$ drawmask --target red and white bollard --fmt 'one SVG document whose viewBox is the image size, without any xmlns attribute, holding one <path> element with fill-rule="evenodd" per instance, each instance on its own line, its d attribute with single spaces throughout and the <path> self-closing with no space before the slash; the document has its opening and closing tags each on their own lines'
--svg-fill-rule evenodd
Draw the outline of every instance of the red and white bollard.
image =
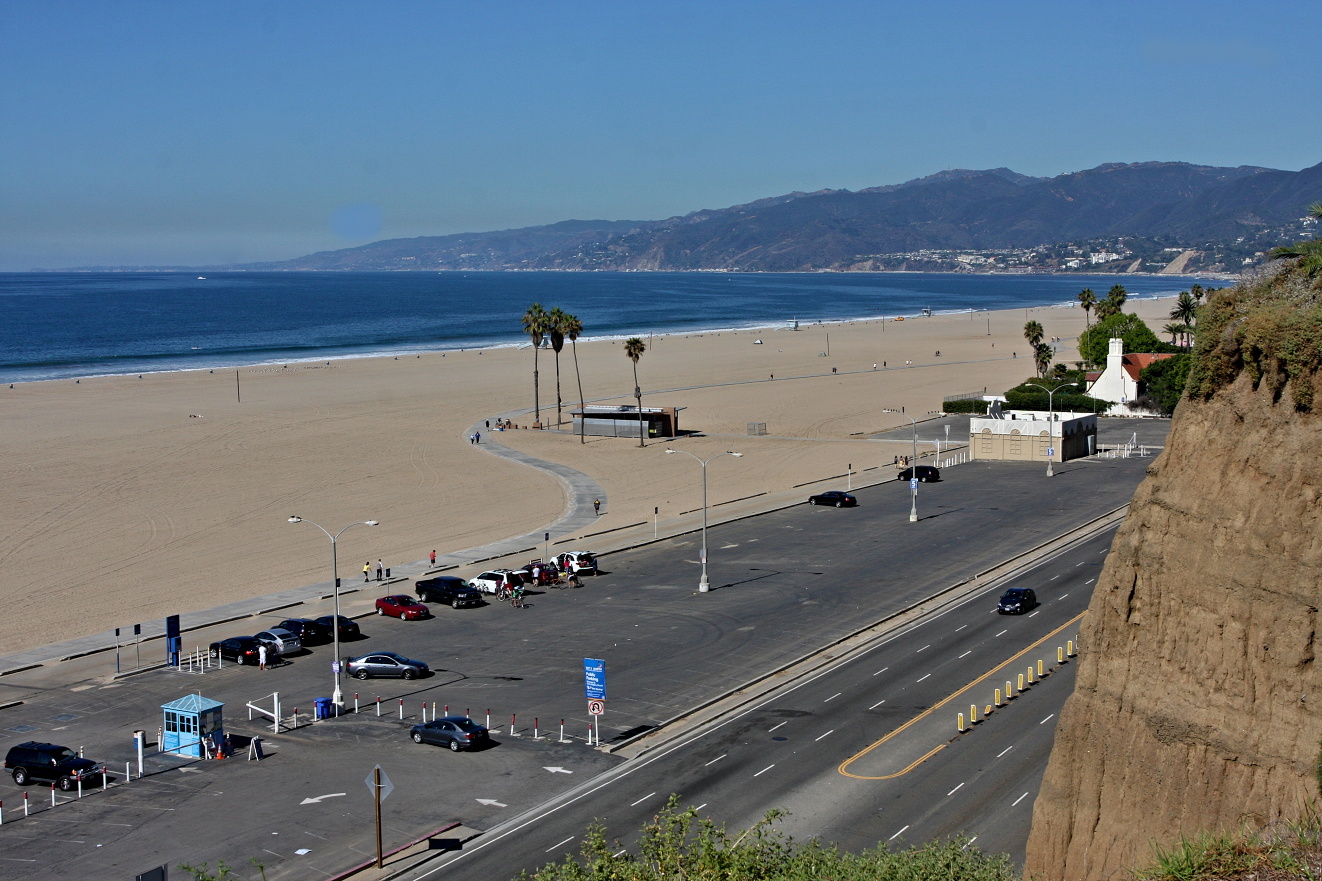
<svg viewBox="0 0 1322 881">
<path fill-rule="evenodd" d="M 428 704 L 425 700 L 422 704 L 422 711 L 421 718 L 423 723 L 425 724 L 427 720 L 427 708 Z"/>
<path fill-rule="evenodd" d="M 359 711 L 359 694 L 355 692 L 354 697 L 354 711 L 356 715 Z"/>
<path fill-rule="evenodd" d="M 485 726 L 489 731 L 491 726 L 490 715 L 490 711 L 489 707 L 486 711 L 486 719 Z"/>
<path fill-rule="evenodd" d="M 564 735 L 564 719 L 560 719 L 560 737 L 559 742 L 563 744 L 567 742 Z"/>
<path fill-rule="evenodd" d="M 381 714 L 381 700 L 380 696 L 377 696 L 375 701 L 376 705 L 376 715 L 379 717 Z"/>
<path fill-rule="evenodd" d="M 515 730 L 515 722 L 516 714 L 512 714 L 511 717 L 510 736 L 517 736 Z"/>
<path fill-rule="evenodd" d="M 534 740 L 540 739 L 539 734 L 539 721 L 538 717 L 535 717 L 534 722 Z"/>
<path fill-rule="evenodd" d="M 26 818 L 29 814 L 29 804 L 28 793 L 25 791 L 23 794 L 23 799 L 24 815 Z"/>
<path fill-rule="evenodd" d="M 56 785 L 52 782 L 50 791 L 51 793 L 51 806 L 55 807 L 57 803 L 56 789 Z"/>
<path fill-rule="evenodd" d="M 398 705 L 399 719 L 402 721 L 404 717 L 404 701 L 402 698 L 398 700 Z"/>
</svg>

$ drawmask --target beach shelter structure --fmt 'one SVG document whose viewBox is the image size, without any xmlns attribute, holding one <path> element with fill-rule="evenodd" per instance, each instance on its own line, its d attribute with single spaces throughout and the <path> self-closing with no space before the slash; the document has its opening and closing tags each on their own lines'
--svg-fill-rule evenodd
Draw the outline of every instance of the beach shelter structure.
<svg viewBox="0 0 1322 881">
<path fill-rule="evenodd" d="M 223 703 L 203 697 L 199 694 L 191 694 L 161 706 L 164 714 L 162 729 L 161 751 L 183 756 L 201 758 L 205 757 L 204 741 L 208 741 L 214 746 L 224 738 L 222 711 Z"/>
</svg>

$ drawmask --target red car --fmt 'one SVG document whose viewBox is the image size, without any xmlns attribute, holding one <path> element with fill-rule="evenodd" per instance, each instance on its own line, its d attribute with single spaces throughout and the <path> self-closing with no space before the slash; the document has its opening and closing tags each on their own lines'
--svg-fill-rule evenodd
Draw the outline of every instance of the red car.
<svg viewBox="0 0 1322 881">
<path fill-rule="evenodd" d="M 407 595 L 391 595 L 377 599 L 375 605 L 377 614 L 391 616 L 407 620 L 429 617 L 430 613 L 428 607 L 420 603 L 412 597 Z"/>
</svg>

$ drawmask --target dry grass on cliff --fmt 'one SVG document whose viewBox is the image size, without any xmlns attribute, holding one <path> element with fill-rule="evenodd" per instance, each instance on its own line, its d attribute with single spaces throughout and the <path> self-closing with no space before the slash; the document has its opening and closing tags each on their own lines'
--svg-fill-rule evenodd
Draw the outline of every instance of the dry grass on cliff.
<svg viewBox="0 0 1322 881">
<path fill-rule="evenodd" d="M 1168 850 L 1157 846 L 1154 865 L 1135 874 L 1139 881 L 1290 881 L 1322 879 L 1322 818 L 1311 812 L 1306 820 L 1298 823 L 1276 824 L 1256 833 L 1227 834 L 1209 834 L 1182 841 Z"/>
<path fill-rule="evenodd" d="M 1247 372 L 1255 385 L 1264 381 L 1278 397 L 1291 379 L 1291 397 L 1296 407 L 1304 412 L 1314 408 L 1314 388 L 1310 378 L 1322 368 L 1322 275 L 1313 274 L 1298 261 L 1276 261 L 1234 287 L 1215 292 L 1199 311 L 1194 362 L 1187 387 L 1189 396 L 1206 398 L 1235 380 L 1241 372 Z"/>
</svg>

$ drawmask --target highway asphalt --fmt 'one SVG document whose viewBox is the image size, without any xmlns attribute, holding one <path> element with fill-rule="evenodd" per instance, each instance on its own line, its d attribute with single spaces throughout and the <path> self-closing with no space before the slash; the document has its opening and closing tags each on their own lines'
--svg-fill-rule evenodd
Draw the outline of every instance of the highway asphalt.
<svg viewBox="0 0 1322 881">
<path fill-rule="evenodd" d="M 580 590 L 537 593 L 524 611 L 496 605 L 462 611 L 438 606 L 431 621 L 366 620 L 364 641 L 345 646 L 347 654 L 387 647 L 431 662 L 437 675 L 414 683 L 378 680 L 359 686 L 364 704 L 380 694 L 395 721 L 365 713 L 267 736 L 273 757 L 265 762 L 186 763 L 164 755 L 149 759 L 149 777 L 14 822 L 19 787 L 0 779 L 5 823 L 0 829 L 0 859 L 19 877 L 129 876 L 163 862 L 265 859 L 269 878 L 329 877 L 372 850 L 365 774 L 379 761 L 397 785 L 387 805 L 387 840 L 402 843 L 455 820 L 476 831 L 488 830 L 624 761 L 587 747 L 582 658 L 605 658 L 609 691 L 602 737 L 609 742 L 670 719 L 1126 503 L 1151 459 L 1095 459 L 1069 463 L 1047 480 L 1036 465 L 975 463 L 946 471 L 946 480 L 919 488 L 919 523 L 908 523 L 908 487 L 893 482 L 859 491 L 860 508 L 839 510 L 798 506 L 722 525 L 709 532 L 712 593 L 697 593 L 699 537 L 691 534 L 606 556 L 604 574 Z M 329 692 L 328 648 L 319 647 L 268 673 L 230 666 L 195 676 L 158 670 L 114 681 L 103 658 L 7 675 L 0 682 L 0 709 L 0 746 L 31 738 L 87 747 L 87 754 L 120 769 L 131 756 L 131 730 L 156 733 L 162 703 L 196 690 L 226 703 L 227 728 L 244 737 L 263 731 L 261 720 L 248 721 L 244 704 L 281 691 L 286 712 L 298 705 L 305 719 L 313 698 Z M 483 718 L 490 707 L 499 745 L 480 753 L 458 755 L 406 741 L 425 701 Z M 325 614 L 323 609 L 298 606 L 236 627 L 253 631 L 291 614 Z M 565 718 L 570 744 L 532 739 L 534 717 L 546 736 Z M 350 614 L 368 612 L 371 595 L 345 604 Z M 31 804 L 49 803 L 49 793 L 32 786 Z M 396 720 L 399 699 L 405 700 L 405 722 Z"/>
</svg>

